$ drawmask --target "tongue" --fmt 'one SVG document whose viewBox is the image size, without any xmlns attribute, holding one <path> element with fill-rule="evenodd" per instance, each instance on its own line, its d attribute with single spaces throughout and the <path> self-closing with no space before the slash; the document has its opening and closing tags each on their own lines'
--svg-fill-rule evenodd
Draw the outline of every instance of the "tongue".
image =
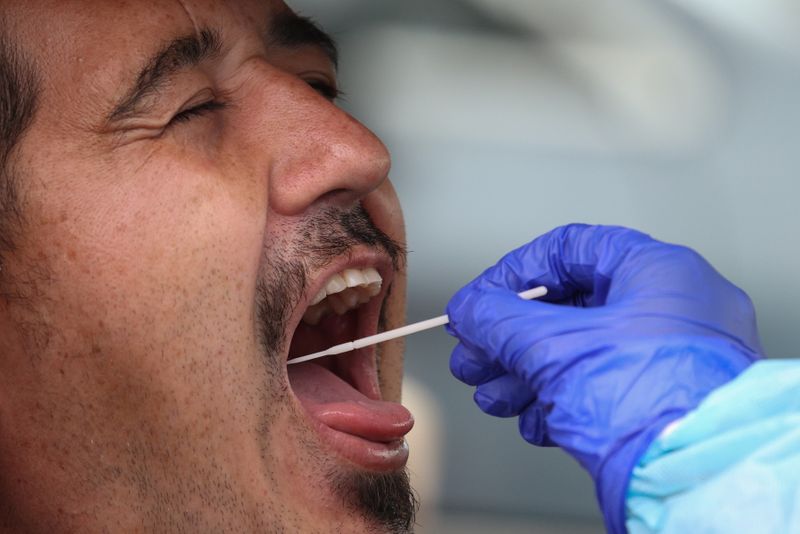
<svg viewBox="0 0 800 534">
<path fill-rule="evenodd" d="M 389 402 L 369 399 L 329 370 L 313 362 L 289 366 L 288 371 L 292 389 L 310 415 L 327 426 L 337 431 L 361 437 L 371 441 L 388 442 L 400 439 L 411 429 L 413 422 L 411 414 L 401 405 Z"/>
</svg>

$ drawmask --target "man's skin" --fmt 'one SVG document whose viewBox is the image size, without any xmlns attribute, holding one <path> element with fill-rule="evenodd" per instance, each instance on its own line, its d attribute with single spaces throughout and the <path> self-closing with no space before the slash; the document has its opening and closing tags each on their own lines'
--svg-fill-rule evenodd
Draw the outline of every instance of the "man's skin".
<svg viewBox="0 0 800 534">
<path fill-rule="evenodd" d="M 374 399 L 399 399 L 401 346 L 386 344 L 378 365 L 373 350 L 346 357 L 331 367 L 370 399 L 363 414 L 345 402 L 340 430 L 312 418 L 294 389 L 315 387 L 301 371 L 290 380 L 286 365 L 290 341 L 304 311 L 327 278 L 347 267 L 377 266 L 385 281 L 364 331 L 376 330 L 381 302 L 385 329 L 403 322 L 405 284 L 403 253 L 394 243 L 405 240 L 399 203 L 387 178 L 390 156 L 376 136 L 334 105 L 335 69 L 328 50 L 314 39 L 293 34 L 292 14 L 280 0 L 132 0 L 2 1 L 3 30 L 34 65 L 40 82 L 36 115 L 13 155 L 22 217 L 14 249 L 3 257 L 0 287 L 0 528 L 6 532 L 404 532 L 412 521 L 413 503 L 403 474 L 407 453 L 403 438 L 413 420 L 399 405 Z M 161 58 L 167 77 L 134 98 L 134 88 L 150 58 L 178 38 L 179 57 Z"/>
</svg>

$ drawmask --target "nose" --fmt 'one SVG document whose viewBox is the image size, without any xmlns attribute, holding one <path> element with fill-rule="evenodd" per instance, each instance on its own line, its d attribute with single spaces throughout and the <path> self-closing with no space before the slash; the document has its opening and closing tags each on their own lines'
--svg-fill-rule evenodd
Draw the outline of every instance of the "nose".
<svg viewBox="0 0 800 534">
<path fill-rule="evenodd" d="M 390 156 L 385 146 L 372 132 L 348 114 L 320 95 L 301 80 L 279 73 L 281 84 L 273 83 L 267 96 L 268 106 L 274 110 L 280 110 L 266 126 L 265 142 L 275 149 L 269 170 L 270 178 L 268 190 L 270 207 L 274 211 L 286 216 L 300 214 L 318 201 L 348 205 L 356 202 L 375 189 L 387 178 L 390 166 Z"/>
</svg>

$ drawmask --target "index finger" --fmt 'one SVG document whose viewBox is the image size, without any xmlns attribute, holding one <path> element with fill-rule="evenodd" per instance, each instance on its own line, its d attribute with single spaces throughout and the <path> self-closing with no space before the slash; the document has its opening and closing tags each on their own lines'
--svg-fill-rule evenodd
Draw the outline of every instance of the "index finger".
<svg viewBox="0 0 800 534">
<path fill-rule="evenodd" d="M 588 296 L 588 301 L 581 303 L 586 306 L 603 305 L 615 271 L 631 250 L 639 246 L 657 242 L 645 234 L 623 227 L 574 224 L 558 228 L 509 253 L 475 280 L 473 284 L 507 288 L 516 292 L 541 285 L 549 289 L 548 300 L 557 302 L 573 298 L 577 295 Z"/>
</svg>

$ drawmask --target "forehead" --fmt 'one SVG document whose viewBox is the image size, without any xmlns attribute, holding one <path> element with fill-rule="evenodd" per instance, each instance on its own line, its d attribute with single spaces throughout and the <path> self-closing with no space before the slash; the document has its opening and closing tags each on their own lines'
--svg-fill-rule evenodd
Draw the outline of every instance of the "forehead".
<svg viewBox="0 0 800 534">
<path fill-rule="evenodd" d="M 245 31 L 267 32 L 271 19 L 290 10 L 281 0 L 34 0 L 19 3 L 12 1 L 2 2 L 3 7 L 25 38 L 29 37 L 29 44 L 41 44 L 40 49 L 53 55 L 66 51 L 90 53 L 101 46 L 106 50 L 112 49 L 151 48 L 154 40 L 164 39 L 165 33 L 187 33 L 200 27 L 234 28 Z"/>
<path fill-rule="evenodd" d="M 24 3 L 11 0 L 0 0 L 4 18 L 26 50 L 32 52 L 40 72 L 44 75 L 45 89 L 53 89 L 62 94 L 68 92 L 71 86 L 80 87 L 86 97 L 96 91 L 98 97 L 108 92 L 99 88 L 130 77 L 131 71 L 146 57 L 177 36 L 190 35 L 202 28 L 213 28 L 224 38 L 257 42 L 268 40 L 272 22 L 282 14 L 289 13 L 289 9 L 281 0 L 28 0 Z"/>
</svg>

